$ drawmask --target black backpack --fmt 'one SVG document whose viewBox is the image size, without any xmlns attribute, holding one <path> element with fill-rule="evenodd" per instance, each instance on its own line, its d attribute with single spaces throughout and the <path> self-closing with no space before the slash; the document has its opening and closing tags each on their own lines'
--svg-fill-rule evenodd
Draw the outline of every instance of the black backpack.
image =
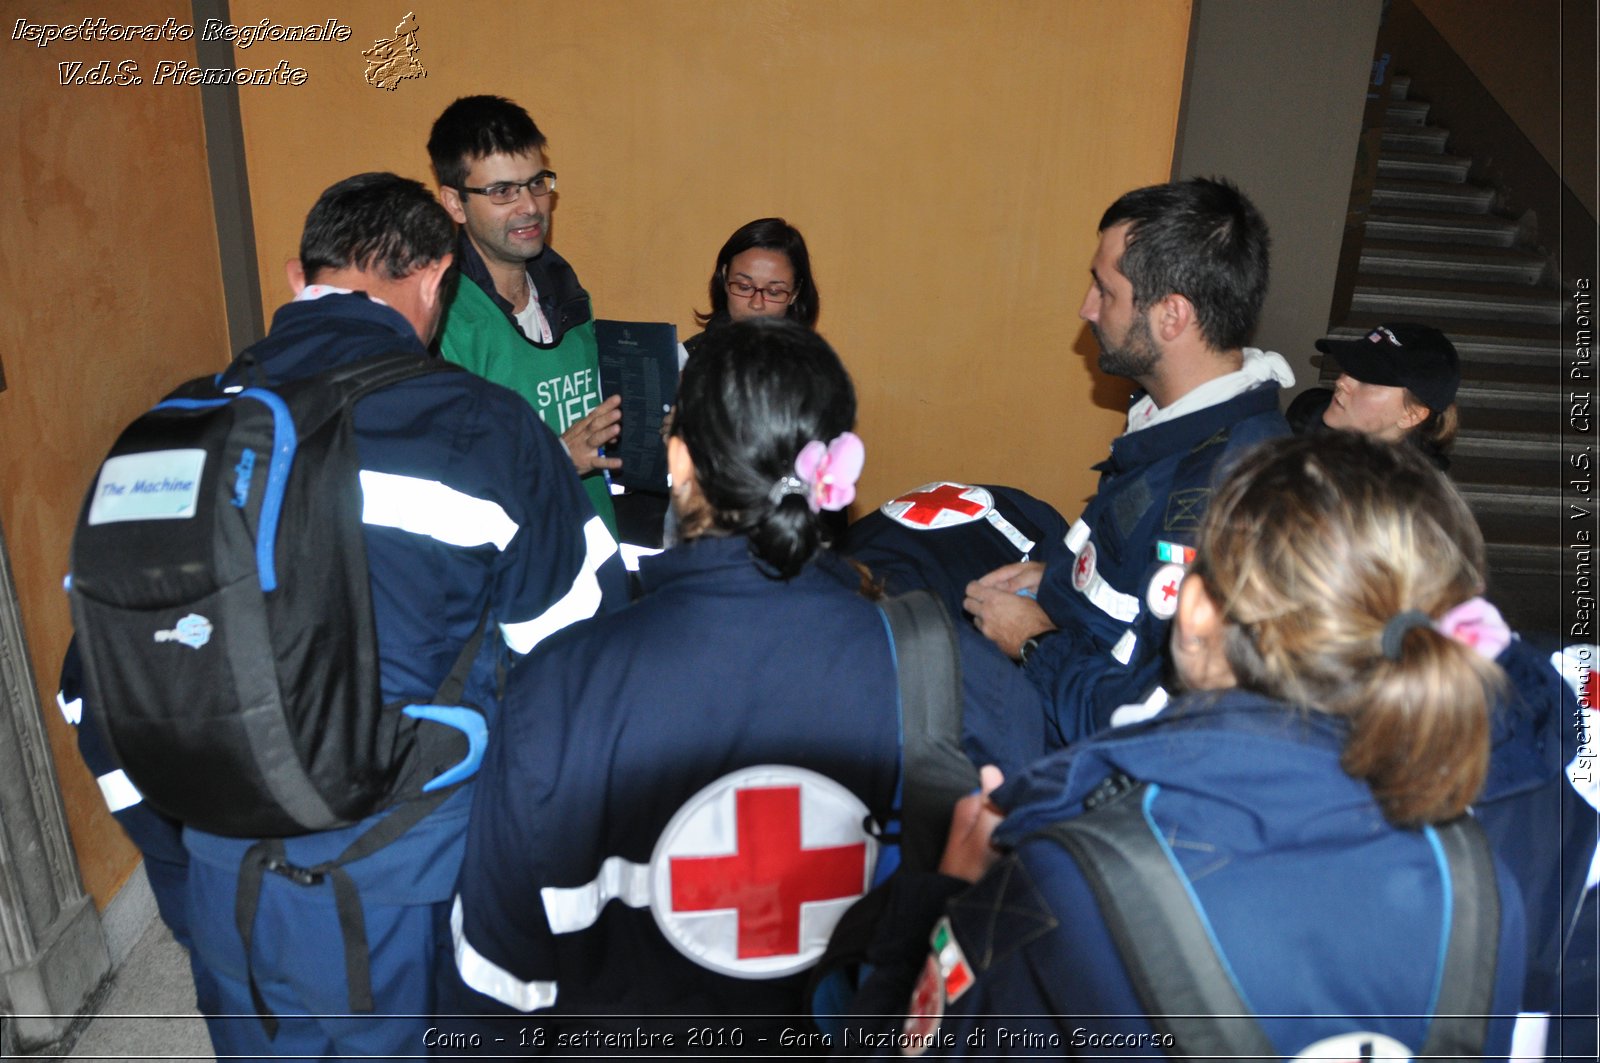
<svg viewBox="0 0 1600 1063">
<path fill-rule="evenodd" d="M 201 831 L 237 837 L 288 837 L 352 824 L 407 797 L 454 782 L 447 771 L 482 746 L 482 715 L 453 709 L 482 632 L 467 646 L 436 702 L 445 709 L 383 705 L 362 521 L 363 500 L 351 415 L 355 401 L 379 388 L 455 366 L 416 354 L 383 355 L 268 387 L 247 350 L 226 373 L 186 383 L 125 429 L 101 467 L 76 526 L 68 587 L 93 715 L 118 763 L 154 808 Z"/>
</svg>

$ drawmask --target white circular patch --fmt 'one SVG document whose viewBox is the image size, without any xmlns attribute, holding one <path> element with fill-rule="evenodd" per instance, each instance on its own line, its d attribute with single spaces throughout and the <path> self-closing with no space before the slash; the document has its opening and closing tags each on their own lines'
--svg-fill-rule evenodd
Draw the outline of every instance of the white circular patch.
<svg viewBox="0 0 1600 1063">
<path fill-rule="evenodd" d="M 650 858 L 651 910 L 661 931 L 678 950 L 698 965 L 737 978 L 766 979 L 782 977 L 810 967 L 821 955 L 838 918 L 869 888 L 877 856 L 877 840 L 865 830 L 870 811 L 851 791 L 821 774 L 795 766 L 761 764 L 727 774 L 692 796 L 669 821 Z"/>
<path fill-rule="evenodd" d="M 1146 603 L 1151 614 L 1162 619 L 1169 619 L 1176 612 L 1179 589 L 1186 573 L 1185 566 L 1173 563 L 1162 565 L 1157 571 L 1151 581 L 1147 590 Z"/>
<path fill-rule="evenodd" d="M 1396 1039 L 1380 1034 L 1368 1032 L 1355 1032 L 1331 1036 L 1306 1047 L 1292 1059 L 1289 1063 L 1342 1063 L 1346 1061 L 1352 1063 L 1392 1061 L 1392 1063 L 1410 1063 L 1413 1057 L 1412 1051 Z"/>
<path fill-rule="evenodd" d="M 881 512 L 903 526 L 918 531 L 936 530 L 966 524 L 986 517 L 994 506 L 993 493 L 982 487 L 950 482 L 928 483 L 880 506 Z"/>
<path fill-rule="evenodd" d="M 1072 581 L 1074 588 L 1081 592 L 1089 585 L 1095 575 L 1096 567 L 1096 551 L 1092 540 L 1084 543 L 1075 560 L 1072 572 Z"/>
</svg>

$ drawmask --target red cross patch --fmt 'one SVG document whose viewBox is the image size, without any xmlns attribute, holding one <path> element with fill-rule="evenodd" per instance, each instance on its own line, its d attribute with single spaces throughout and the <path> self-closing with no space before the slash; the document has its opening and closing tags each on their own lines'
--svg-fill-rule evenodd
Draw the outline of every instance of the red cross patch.
<svg viewBox="0 0 1600 1063">
<path fill-rule="evenodd" d="M 920 531 L 935 530 L 964 524 L 983 518 L 994 508 L 993 494 L 983 487 L 950 482 L 928 483 L 879 507 L 883 513 L 903 526 Z"/>
<path fill-rule="evenodd" d="M 1147 592 L 1146 603 L 1152 615 L 1162 619 L 1168 619 L 1176 612 L 1179 589 L 1186 573 L 1185 566 L 1173 563 L 1169 563 L 1158 568 L 1149 585 Z"/>
<path fill-rule="evenodd" d="M 809 967 L 821 954 L 842 912 L 867 891 L 876 860 L 876 840 L 863 829 L 870 812 L 850 790 L 817 773 L 793 766 L 763 765 L 732 772 L 700 791 L 678 810 L 658 841 L 650 863 L 652 910 L 659 928 L 672 944 L 697 964 L 734 977 L 757 979 L 781 977 Z"/>
<path fill-rule="evenodd" d="M 1095 574 L 1096 566 L 1096 553 L 1094 545 L 1091 541 L 1085 543 L 1076 558 L 1072 573 L 1072 581 L 1074 588 L 1081 592 L 1089 585 Z"/>
</svg>

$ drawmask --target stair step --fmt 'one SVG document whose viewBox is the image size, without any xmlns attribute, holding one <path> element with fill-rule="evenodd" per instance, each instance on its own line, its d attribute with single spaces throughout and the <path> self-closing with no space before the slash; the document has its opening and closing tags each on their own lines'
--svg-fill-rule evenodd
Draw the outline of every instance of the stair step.
<svg viewBox="0 0 1600 1063">
<path fill-rule="evenodd" d="M 1547 267 L 1546 258 L 1535 253 L 1513 249 L 1467 250 L 1420 243 L 1368 240 L 1363 243 L 1359 267 L 1362 274 L 1407 276 L 1468 281 L 1534 285 L 1542 280 Z"/>
<path fill-rule="evenodd" d="M 1541 401 L 1518 408 L 1499 408 L 1474 404 L 1469 407 L 1463 404 L 1458 393 L 1461 434 L 1479 437 L 1524 439 L 1531 436 L 1542 438 L 1552 445 L 1559 445 L 1561 421 L 1559 404 L 1546 397 Z"/>
<path fill-rule="evenodd" d="M 1513 456 L 1482 457 L 1469 448 L 1458 447 L 1452 449 L 1451 479 L 1461 487 L 1467 486 L 1516 494 L 1526 487 L 1551 488 L 1559 490 L 1563 483 L 1566 470 L 1559 460 L 1526 459 Z"/>
<path fill-rule="evenodd" d="M 1399 127 L 1425 127 L 1430 106 L 1429 102 L 1418 100 L 1391 100 L 1386 107 L 1384 115 L 1384 128 Z"/>
<path fill-rule="evenodd" d="M 1464 379 L 1457 390 L 1457 404 L 1465 409 L 1527 411 L 1547 415 L 1554 419 L 1561 410 L 1561 401 L 1568 391 L 1559 376 L 1551 375 L 1545 378 L 1505 383 L 1482 382 L 1475 379 Z"/>
<path fill-rule="evenodd" d="M 1492 188 L 1461 183 L 1425 181 L 1399 178 L 1379 178 L 1369 198 L 1372 208 L 1378 210 L 1390 208 L 1468 214 L 1487 214 L 1493 209 L 1496 195 Z"/>
<path fill-rule="evenodd" d="M 1508 321 L 1559 324 L 1563 306 L 1557 296 L 1500 293 L 1491 294 L 1424 287 L 1408 278 L 1378 278 L 1379 283 L 1358 283 L 1352 298 L 1352 309 L 1384 316 L 1425 321 L 1440 316 Z"/>
<path fill-rule="evenodd" d="M 1438 154 L 1444 153 L 1450 132 L 1442 127 L 1420 126 L 1384 126 L 1381 139 L 1381 151 Z"/>
<path fill-rule="evenodd" d="M 1492 568 L 1519 570 L 1523 572 L 1558 573 L 1562 563 L 1563 548 L 1555 542 L 1541 544 L 1502 542 L 1485 542 Z"/>
<path fill-rule="evenodd" d="M 1558 544 L 1565 507 L 1560 487 L 1528 487 L 1512 490 L 1502 486 L 1491 487 L 1457 483 L 1457 488 L 1478 521 L 1486 541 L 1498 543 L 1514 543 L 1530 546 Z"/>
<path fill-rule="evenodd" d="M 1574 456 L 1587 453 L 1588 443 L 1580 439 L 1563 440 L 1557 431 L 1542 432 L 1534 431 L 1482 434 L 1464 429 L 1457 436 L 1452 449 L 1452 456 L 1461 462 L 1483 460 L 1515 460 L 1545 463 L 1559 468 L 1563 473 L 1580 467 L 1572 462 Z"/>
<path fill-rule="evenodd" d="M 1389 80 L 1388 91 L 1388 98 L 1392 100 L 1406 100 L 1408 96 L 1411 79 L 1409 75 L 1395 75 Z"/>
<path fill-rule="evenodd" d="M 1463 387 L 1481 390 L 1484 394 L 1475 404 L 1498 400 L 1500 391 L 1536 390 L 1554 407 L 1558 395 L 1565 393 L 1567 382 L 1559 367 L 1552 365 L 1501 365 L 1486 363 L 1462 363 Z M 1338 376 L 1337 359 L 1327 358 L 1327 371 L 1319 376 L 1321 386 L 1332 387 Z"/>
<path fill-rule="evenodd" d="M 1489 568 L 1486 595 L 1497 607 L 1509 625 L 1526 639 L 1534 639 L 1553 646 L 1571 641 L 1562 629 L 1561 617 L 1571 615 L 1571 600 L 1564 601 L 1564 581 L 1562 577 L 1563 551 L 1556 545 L 1513 544 L 1486 542 L 1486 554 Z"/>
<path fill-rule="evenodd" d="M 1514 221 L 1489 215 L 1463 215 L 1387 209 L 1369 214 L 1365 222 L 1365 234 L 1368 239 L 1392 241 L 1460 244 L 1509 248 L 1517 244 L 1518 226 Z"/>
<path fill-rule="evenodd" d="M 1560 548 L 1563 514 L 1560 492 L 1551 492 L 1543 505 L 1529 505 L 1526 500 L 1486 492 L 1479 488 L 1468 486 L 1459 490 L 1472 509 L 1486 541 L 1490 543 L 1535 548 Z"/>
<path fill-rule="evenodd" d="M 1445 333 L 1455 346 L 1463 364 L 1463 371 L 1470 375 L 1475 368 L 1483 366 L 1513 366 L 1562 372 L 1562 353 L 1558 328 L 1548 326 L 1518 326 L 1486 321 L 1471 321 L 1439 317 L 1428 319 L 1427 323 Z M 1382 318 L 1369 314 L 1359 315 L 1353 314 L 1341 325 L 1329 330 L 1329 336 L 1340 339 L 1363 338 L 1374 327 L 1385 322 Z"/>
<path fill-rule="evenodd" d="M 1445 154 L 1426 153 L 1420 154 L 1396 151 L 1382 151 L 1378 158 L 1378 178 L 1402 178 L 1462 183 L 1467 179 L 1472 163 L 1470 158 Z"/>
</svg>

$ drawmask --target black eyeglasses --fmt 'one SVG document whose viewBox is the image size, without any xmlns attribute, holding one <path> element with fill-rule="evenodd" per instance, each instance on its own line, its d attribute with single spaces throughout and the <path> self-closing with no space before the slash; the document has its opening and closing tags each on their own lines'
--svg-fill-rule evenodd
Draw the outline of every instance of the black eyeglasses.
<svg viewBox="0 0 1600 1063">
<path fill-rule="evenodd" d="M 508 205 L 520 199 L 522 190 L 526 189 L 537 199 L 551 194 L 556 188 L 557 175 L 553 171 L 545 170 L 522 182 L 507 181 L 494 183 L 483 187 L 473 187 L 462 185 L 455 186 L 459 192 L 483 195 L 491 202 L 497 205 Z"/>
<path fill-rule="evenodd" d="M 752 299 L 757 291 L 762 295 L 764 300 L 778 304 L 786 304 L 795 296 L 798 286 L 794 290 L 774 286 L 762 287 L 740 280 L 729 279 L 725 284 L 728 294 L 745 299 Z"/>
</svg>

